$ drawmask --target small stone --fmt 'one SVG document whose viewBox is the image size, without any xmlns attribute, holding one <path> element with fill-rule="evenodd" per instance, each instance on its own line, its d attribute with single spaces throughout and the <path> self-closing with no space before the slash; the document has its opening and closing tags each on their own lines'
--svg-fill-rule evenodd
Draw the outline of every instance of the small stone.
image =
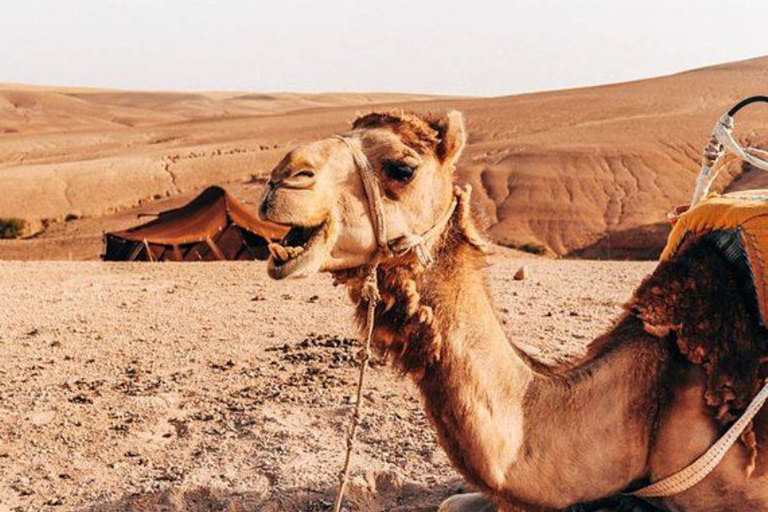
<svg viewBox="0 0 768 512">
<path fill-rule="evenodd" d="M 530 278 L 530 270 L 528 266 L 526 265 L 522 265 L 516 272 L 513 277 L 514 280 L 519 281 L 525 280 Z"/>
</svg>

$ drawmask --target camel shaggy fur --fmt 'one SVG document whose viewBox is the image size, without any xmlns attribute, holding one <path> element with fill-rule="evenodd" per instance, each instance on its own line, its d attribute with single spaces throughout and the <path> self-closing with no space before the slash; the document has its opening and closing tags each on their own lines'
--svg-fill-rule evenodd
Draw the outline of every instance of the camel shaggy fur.
<svg viewBox="0 0 768 512">
<path fill-rule="evenodd" d="M 485 247 L 465 190 L 459 193 L 459 204 L 441 236 L 429 242 L 435 263 L 425 269 L 412 254 L 383 258 L 378 273 L 382 299 L 376 310 L 375 345 L 420 388 L 428 415 L 451 462 L 479 492 L 450 498 L 440 507 L 443 512 L 557 510 L 627 492 L 679 471 L 704 452 L 722 432 L 723 423 L 739 411 L 759 380 L 759 352 L 765 353 L 764 341 L 734 271 L 715 249 L 703 242 L 663 265 L 644 282 L 612 329 L 592 343 L 584 359 L 567 367 L 549 369 L 535 362 L 505 337 L 485 282 Z M 273 171 L 259 210 L 263 218 L 292 228 L 281 244 L 273 246 L 268 271 L 274 279 L 326 270 L 346 285 L 361 319 L 367 306 L 361 296 L 362 270 L 378 251 L 365 192 L 350 147 L 336 137 L 310 143 L 291 151 Z M 447 210 L 454 196 L 454 167 L 467 140 L 461 113 L 433 116 L 391 112 L 360 117 L 346 136 L 363 151 L 376 172 L 383 197 L 389 238 L 426 232 Z M 735 445 L 714 472 L 691 490 L 654 503 L 668 510 L 709 512 L 728 510 L 768 511 L 768 461 L 765 447 L 768 434 L 768 412 L 762 411 L 744 442 Z M 703 336 L 717 337 L 721 348 L 735 340 L 743 347 L 733 359 L 723 352 L 727 372 L 739 384 L 715 382 L 711 369 L 719 366 L 717 350 L 701 353 Z"/>
</svg>

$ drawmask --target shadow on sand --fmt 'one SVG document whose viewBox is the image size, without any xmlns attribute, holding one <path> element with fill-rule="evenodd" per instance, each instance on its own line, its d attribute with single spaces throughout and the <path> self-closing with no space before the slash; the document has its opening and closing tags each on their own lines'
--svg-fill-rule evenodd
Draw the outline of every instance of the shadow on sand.
<svg viewBox="0 0 768 512">
<path fill-rule="evenodd" d="M 608 232 L 602 238 L 588 246 L 571 252 L 565 257 L 576 258 L 606 260 L 657 260 L 666 245 L 667 238 L 671 230 L 669 222 L 663 222 L 629 229 Z"/>
</svg>

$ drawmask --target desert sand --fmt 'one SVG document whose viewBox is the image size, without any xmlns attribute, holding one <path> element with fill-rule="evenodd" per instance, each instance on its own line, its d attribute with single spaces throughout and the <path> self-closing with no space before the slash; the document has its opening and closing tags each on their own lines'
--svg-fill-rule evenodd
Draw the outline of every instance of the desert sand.
<svg viewBox="0 0 768 512">
<path fill-rule="evenodd" d="M 90 262 L 0 262 L 0 311 L 0 380 L 0 510 L 167 511 L 327 511 L 343 452 L 343 434 L 351 408 L 359 343 L 351 318 L 352 309 L 342 289 L 334 289 L 328 276 L 280 282 L 267 279 L 263 263 L 113 264 Z M 542 361 L 553 363 L 578 356 L 586 343 L 609 325 L 639 280 L 653 268 L 653 263 L 560 261 L 499 249 L 490 264 L 491 287 L 508 335 Z M 349 496 L 352 511 L 431 511 L 445 496 L 464 489 L 460 476 L 451 469 L 422 410 L 416 389 L 385 365 L 373 365 Z M 515 282 L 512 276 L 521 263 L 530 266 L 531 279 Z"/>
<path fill-rule="evenodd" d="M 209 184 L 231 186 L 262 179 L 292 146 L 345 130 L 358 112 L 396 107 L 417 110 L 462 109 L 467 119 L 471 141 L 458 169 L 460 180 L 474 185 L 476 201 L 482 204 L 492 222 L 490 233 L 496 242 L 512 247 L 533 244 L 554 254 L 607 258 L 653 258 L 659 251 L 667 233 L 665 212 L 689 199 L 702 149 L 716 120 L 735 102 L 748 95 L 764 93 L 768 79 L 768 56 L 664 77 L 616 85 L 492 98 L 432 98 L 421 96 L 381 94 L 336 94 L 314 95 L 230 93 L 151 93 L 32 87 L 12 84 L 0 85 L 0 218 L 23 217 L 36 230 L 71 219 L 103 219 L 103 226 L 116 225 L 108 217 L 123 214 L 122 228 L 137 221 L 125 213 L 169 198 L 190 197 Z M 53 230 L 30 242 L 0 243 L 0 258 L 97 258 L 95 249 L 86 253 L 62 230 Z M 768 109 L 757 105 L 738 118 L 737 132 L 742 141 L 764 147 L 768 141 Z M 727 170 L 716 187 L 721 190 L 737 186 L 763 186 L 766 176 L 737 166 Z M 89 237 L 101 234 L 99 222 L 89 221 Z M 254 191 L 241 190 L 240 199 L 255 202 Z"/>
</svg>

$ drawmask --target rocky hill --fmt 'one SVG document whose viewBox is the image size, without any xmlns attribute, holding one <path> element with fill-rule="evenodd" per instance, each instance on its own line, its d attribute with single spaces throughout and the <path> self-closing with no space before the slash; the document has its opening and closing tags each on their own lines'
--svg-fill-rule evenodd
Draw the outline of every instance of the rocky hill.
<svg viewBox="0 0 768 512">
<path fill-rule="evenodd" d="M 768 56 L 659 78 L 606 86 L 492 98 L 433 98 L 414 95 L 366 94 L 151 93 L 31 87 L 11 84 L 0 86 L 0 218 L 22 217 L 37 229 L 68 219 L 105 218 L 154 201 L 189 195 L 210 184 L 238 184 L 265 175 L 291 146 L 343 130 L 358 112 L 397 106 L 417 110 L 460 109 L 466 114 L 471 142 L 459 167 L 460 178 L 475 185 L 476 199 L 488 214 L 491 237 L 504 245 L 547 251 L 553 254 L 604 258 L 655 257 L 666 236 L 665 214 L 672 206 L 688 201 L 699 165 L 701 151 L 717 118 L 741 97 L 768 92 Z M 739 115 L 737 130 L 740 140 L 768 147 L 768 107 L 759 104 Z M 738 165 L 729 167 L 718 184 L 719 189 L 763 185 L 767 177 Z"/>
</svg>

